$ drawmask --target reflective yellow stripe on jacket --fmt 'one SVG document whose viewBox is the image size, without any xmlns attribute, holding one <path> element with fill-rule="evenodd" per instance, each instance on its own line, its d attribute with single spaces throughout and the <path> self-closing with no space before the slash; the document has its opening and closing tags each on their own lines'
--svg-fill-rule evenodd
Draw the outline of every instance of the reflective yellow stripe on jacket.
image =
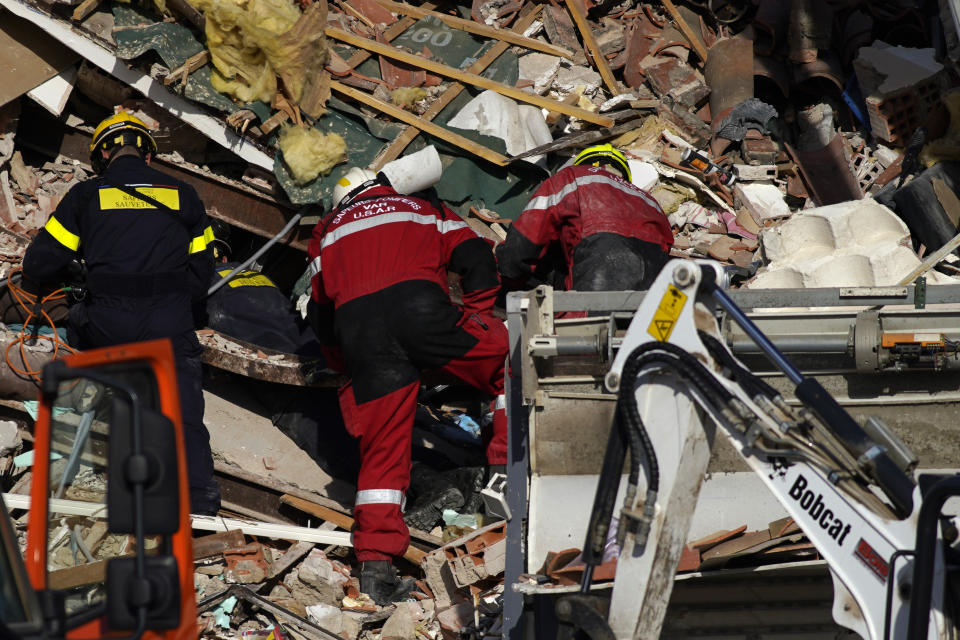
<svg viewBox="0 0 960 640">
<path fill-rule="evenodd" d="M 80 237 L 66 229 L 52 214 L 44 228 L 52 236 L 65 247 L 73 251 L 77 250 L 80 244 Z"/>
<path fill-rule="evenodd" d="M 215 238 L 212 228 L 209 226 L 204 229 L 203 234 L 192 239 L 189 245 L 189 249 L 188 250 L 190 254 L 196 253 L 204 251 L 207 247 Z"/>
</svg>

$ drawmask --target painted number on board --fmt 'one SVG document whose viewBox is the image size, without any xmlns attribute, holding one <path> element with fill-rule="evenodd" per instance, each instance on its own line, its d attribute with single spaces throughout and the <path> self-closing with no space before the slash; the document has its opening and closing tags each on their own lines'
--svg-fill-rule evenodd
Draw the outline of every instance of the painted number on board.
<svg viewBox="0 0 960 640">
<path fill-rule="evenodd" d="M 452 34 L 448 31 L 441 31 L 435 32 L 427 27 L 422 27 L 414 32 L 410 37 L 413 42 L 420 44 L 428 42 L 437 47 L 444 47 L 449 44 L 452 39 Z"/>
</svg>

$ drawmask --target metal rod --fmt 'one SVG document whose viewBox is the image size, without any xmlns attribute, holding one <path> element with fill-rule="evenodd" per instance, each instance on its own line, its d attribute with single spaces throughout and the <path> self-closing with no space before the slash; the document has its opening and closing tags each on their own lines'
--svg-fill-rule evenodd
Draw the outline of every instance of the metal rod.
<svg viewBox="0 0 960 640">
<path fill-rule="evenodd" d="M 848 339 L 846 335 L 836 335 L 828 336 L 776 336 L 769 338 L 776 348 L 783 353 L 834 353 L 845 354 L 848 350 Z M 736 354 L 748 354 L 759 353 L 763 351 L 751 340 L 738 336 L 728 343 L 732 352 Z"/>
<path fill-rule="evenodd" d="M 763 352 L 794 384 L 798 384 L 805 379 L 800 372 L 774 345 L 720 287 L 714 287 L 711 292 L 715 300 L 759 347 Z"/>
</svg>

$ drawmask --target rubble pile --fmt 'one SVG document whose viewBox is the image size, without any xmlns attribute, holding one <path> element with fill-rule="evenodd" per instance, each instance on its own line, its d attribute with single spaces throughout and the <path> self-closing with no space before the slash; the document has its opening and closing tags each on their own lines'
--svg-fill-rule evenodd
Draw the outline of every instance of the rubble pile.
<svg viewBox="0 0 960 640">
<path fill-rule="evenodd" d="M 952 216 L 937 197 L 924 196 L 925 215 L 908 212 L 917 197 L 900 190 L 909 174 L 952 160 L 955 69 L 940 39 L 917 15 L 935 13 L 935 3 L 893 2 L 880 9 L 868 3 L 736 2 L 714 11 L 708 2 L 597 4 L 476 3 L 457 11 L 378 0 L 356 3 L 263 1 L 234 5 L 174 3 L 163 7 L 55 6 L 49 17 L 54 25 L 70 20 L 97 44 L 67 43 L 83 57 L 37 74 L 61 78 L 60 114 L 73 90 L 106 105 L 146 106 L 164 152 L 176 151 L 171 161 L 206 167 L 211 153 L 182 127 L 185 121 L 270 174 L 222 177 L 265 189 L 282 202 L 328 204 L 331 187 L 348 166 L 368 164 L 373 170 L 429 141 L 439 143 L 446 170 L 437 191 L 465 217 L 508 222 L 516 217 L 537 182 L 585 144 L 608 141 L 625 152 L 634 165 L 635 182 L 652 193 L 669 217 L 676 234 L 675 256 L 714 258 L 735 268 L 742 282 L 766 267 L 762 234 L 798 211 L 871 197 L 903 217 L 914 249 L 929 254 L 953 238 L 945 231 Z M 64 156 L 31 167 L 12 153 L 16 119 L 7 114 L 1 180 L 6 231 L 28 235 L 43 222 L 71 182 L 85 177 L 81 158 Z M 124 79 L 95 68 L 94 50 L 104 39 L 145 85 L 163 91 L 163 100 L 137 100 Z M 463 174 L 478 171 L 487 176 L 464 188 Z M 84 128 L 84 114 L 71 113 L 67 123 Z M 176 109 L 189 104 L 193 119 Z M 952 33 L 952 22 L 943 22 L 943 34 Z M 248 222 L 223 213 L 233 223 Z"/>
<path fill-rule="evenodd" d="M 150 125 L 159 144 L 158 166 L 195 184 L 211 215 L 251 245 L 281 235 L 281 248 L 255 268 L 271 269 L 293 301 L 305 292 L 304 252 L 317 216 L 331 208 L 332 188 L 351 165 L 377 169 L 432 143 L 444 164 L 436 193 L 484 237 L 499 243 L 538 185 L 585 146 L 609 141 L 630 159 L 633 182 L 656 198 L 674 230 L 673 257 L 714 259 L 725 264 L 735 286 L 754 288 L 858 287 L 955 282 L 960 202 L 958 31 L 946 1 L 687 0 L 613 1 L 477 0 L 446 5 L 369 0 L 158 1 L 153 3 L 0 0 L 0 59 L 18 71 L 0 91 L 0 275 L 6 279 L 67 190 L 93 174 L 87 158 L 93 126 L 108 112 L 127 108 Z M 360 593 L 350 547 L 298 539 L 320 517 L 327 529 L 352 527 L 346 500 L 282 476 L 286 464 L 258 451 L 258 465 L 218 462 L 229 515 L 288 528 L 271 535 L 233 530 L 194 537 L 195 584 L 202 636 L 223 638 L 476 639 L 497 634 L 506 551 L 505 524 L 472 494 L 412 532 L 414 542 L 401 571 L 419 580 L 411 599 L 383 609 Z M 207 329 L 199 332 L 206 364 L 260 386 L 260 394 L 279 402 L 278 385 L 332 389 L 344 380 L 316 359 L 274 352 Z M 816 552 L 793 522 L 777 521 L 766 531 L 726 530 L 686 545 L 681 572 L 812 558 Z M 422 405 L 414 443 L 452 468 L 482 465 L 477 424 L 464 402 L 453 407 Z M 52 564 L 67 572 L 125 553 L 130 540 L 106 536 L 99 520 L 70 516 L 54 529 Z M 584 567 L 577 548 L 553 551 L 540 571 L 522 578 L 529 585 L 575 586 Z M 0 452 L 7 493 L 29 494 L 30 471 L 19 441 Z M 615 552 L 593 575 L 597 582 L 613 579 Z M 312 205 L 291 232 L 282 231 L 302 205 Z M 34 388 L 3 394 L 26 400 Z"/>
</svg>

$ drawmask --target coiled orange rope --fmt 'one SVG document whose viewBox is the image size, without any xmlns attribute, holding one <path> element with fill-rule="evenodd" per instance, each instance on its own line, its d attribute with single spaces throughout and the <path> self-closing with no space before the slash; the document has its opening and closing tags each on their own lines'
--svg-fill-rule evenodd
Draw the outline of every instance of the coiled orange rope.
<svg viewBox="0 0 960 640">
<path fill-rule="evenodd" d="M 28 366 L 27 353 L 25 341 L 29 338 L 31 320 L 39 321 L 41 317 L 52 330 L 52 336 L 37 336 L 37 338 L 51 341 L 53 345 L 53 359 L 57 358 L 61 347 L 71 353 L 77 353 L 68 344 L 60 339 L 54 322 L 43 307 L 46 303 L 67 298 L 64 288 L 58 289 L 38 300 L 38 295 L 27 292 L 13 282 L 13 276 L 22 269 L 12 269 L 8 277 L 8 286 L 12 295 L 22 308 L 25 316 L 21 329 L 16 339 L 9 344 L 5 351 L 5 360 L 8 367 L 19 375 L 32 377 L 39 383 L 41 370 L 23 369 L 13 364 L 10 357 L 11 348 L 17 347 L 24 367 Z"/>
</svg>

